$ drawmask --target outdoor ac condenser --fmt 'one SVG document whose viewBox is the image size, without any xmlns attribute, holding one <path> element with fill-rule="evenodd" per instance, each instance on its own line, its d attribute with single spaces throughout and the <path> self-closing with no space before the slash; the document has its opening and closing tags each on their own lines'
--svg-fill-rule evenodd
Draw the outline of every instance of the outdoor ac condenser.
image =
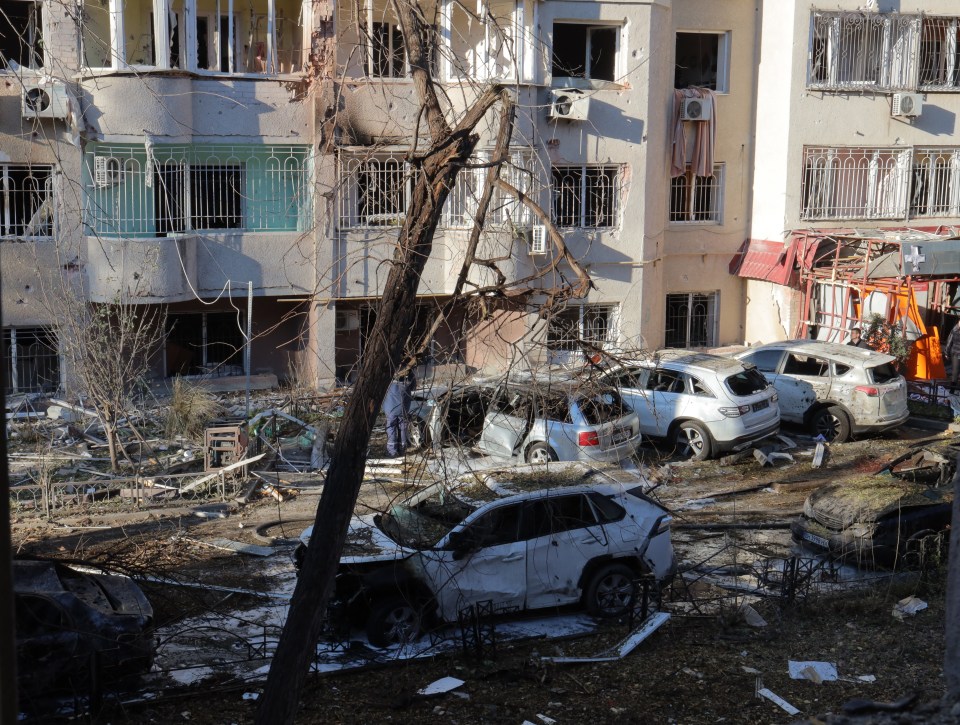
<svg viewBox="0 0 960 725">
<path fill-rule="evenodd" d="M 910 93 L 895 93 L 892 98 L 892 102 L 891 115 L 895 117 L 916 117 L 921 115 L 923 106 L 923 98 L 922 94 Z"/>
<path fill-rule="evenodd" d="M 22 91 L 22 115 L 23 119 L 45 118 L 64 119 L 68 113 L 68 97 L 65 84 L 55 81 L 43 83 L 24 83 Z"/>
<path fill-rule="evenodd" d="M 561 119 L 573 121 L 586 121 L 589 115 L 589 107 L 590 99 L 585 92 L 578 89 L 553 89 L 551 93 L 551 100 L 548 114 L 550 119 Z"/>
<path fill-rule="evenodd" d="M 681 107 L 681 120 L 688 121 L 710 121 L 712 109 L 708 98 L 684 98 Z"/>
</svg>

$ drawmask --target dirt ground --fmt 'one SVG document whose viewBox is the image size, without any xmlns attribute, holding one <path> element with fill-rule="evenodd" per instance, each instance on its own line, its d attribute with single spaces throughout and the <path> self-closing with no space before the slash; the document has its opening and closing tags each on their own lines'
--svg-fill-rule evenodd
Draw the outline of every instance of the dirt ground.
<svg viewBox="0 0 960 725">
<path fill-rule="evenodd" d="M 624 659 L 607 664 L 546 664 L 540 656 L 597 654 L 627 635 L 626 625 L 611 624 L 603 633 L 585 638 L 503 644 L 481 660 L 461 653 L 332 675 L 310 675 L 298 723 L 422 722 L 427 723 L 571 723 L 575 722 L 738 723 L 789 722 L 843 713 L 844 704 L 857 699 L 889 703 L 911 695 L 920 703 L 938 700 L 943 691 L 944 571 L 938 567 L 914 577 L 884 579 L 875 585 L 827 594 L 809 592 L 791 602 L 776 598 L 750 599 L 768 626 L 750 627 L 737 612 L 744 598 L 725 592 L 710 600 L 710 606 L 690 608 L 666 595 L 665 606 L 673 618 Z M 245 557 L 215 549 L 208 544 L 217 537 L 265 545 L 257 526 L 289 555 L 290 544 L 312 517 L 320 489 L 304 487 L 296 497 L 280 502 L 265 497 L 245 506 L 225 505 L 225 518 L 199 518 L 190 504 L 132 512 L 104 502 L 66 509 L 49 523 L 37 514 L 21 513 L 13 522 L 14 545 L 20 553 L 94 562 L 122 570 L 268 592 L 275 584 Z M 709 558 L 713 564 L 748 564 L 757 559 L 790 555 L 792 545 L 782 525 L 798 513 L 811 489 L 828 482 L 869 475 L 910 446 L 925 442 L 951 453 L 951 438 L 927 431 L 904 429 L 898 433 L 832 447 L 826 466 L 813 470 L 809 455 L 798 453 L 794 464 L 764 469 L 753 460 L 660 466 L 665 460 L 648 451 L 647 461 L 661 482 L 653 494 L 674 512 L 677 555 L 690 566 Z M 258 684 L 215 675 L 197 684 L 151 693 L 152 702 L 109 705 L 99 721 L 114 723 L 251 723 L 255 713 Z M 162 626 L 244 596 L 210 589 L 144 584 Z M 787 660 L 827 661 L 836 664 L 841 681 L 818 683 L 789 679 Z M 403 493 L 399 482 L 366 483 L 360 497 L 365 506 L 377 507 Z M 417 697 L 417 690 L 446 675 L 465 681 L 453 692 L 434 698 Z M 891 616 L 895 602 L 911 594 L 923 599 L 930 607 L 901 621 Z M 793 716 L 754 694 L 759 687 L 767 687 L 801 711 Z M 758 529 L 722 529 L 725 523 L 754 523 Z M 920 713 L 918 722 L 935 720 L 931 713 Z"/>
</svg>

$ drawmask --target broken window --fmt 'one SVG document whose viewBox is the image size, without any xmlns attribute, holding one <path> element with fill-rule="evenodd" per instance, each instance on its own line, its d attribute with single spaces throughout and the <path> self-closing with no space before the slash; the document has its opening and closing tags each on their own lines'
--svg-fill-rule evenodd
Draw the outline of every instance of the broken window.
<svg viewBox="0 0 960 725">
<path fill-rule="evenodd" d="M 673 293 L 666 296 L 665 348 L 677 348 L 711 347 L 716 345 L 716 331 L 718 316 L 718 292 L 709 293 Z"/>
<path fill-rule="evenodd" d="M 365 60 L 365 72 L 367 76 L 385 78 L 403 78 L 406 74 L 406 55 L 402 31 L 397 24 L 385 22 L 373 22 L 373 29 L 368 38 L 369 48 Z"/>
<path fill-rule="evenodd" d="M 728 72 L 729 34 L 716 32 L 678 32 L 676 36 L 675 49 L 675 88 L 680 89 L 694 87 L 705 88 L 720 92 L 728 92 Z"/>
<path fill-rule="evenodd" d="M 413 171 L 399 155 L 361 155 L 343 154 L 340 160 L 340 171 L 341 185 L 339 222 L 342 229 L 390 226 L 400 226 L 405 215 L 414 179 Z"/>
<path fill-rule="evenodd" d="M 591 80 L 616 81 L 619 77 L 617 66 L 617 58 L 620 41 L 620 28 L 616 26 L 598 26 L 579 23 L 554 22 L 553 27 L 552 72 L 554 84 L 562 84 L 570 78 L 581 78 Z"/>
<path fill-rule="evenodd" d="M 960 148 L 952 147 L 944 148 L 919 148 L 914 150 L 912 166 L 910 197 L 910 217 L 960 217 Z"/>
<path fill-rule="evenodd" d="M 692 167 L 687 166 L 686 173 L 671 180 L 669 218 L 670 222 L 722 222 L 722 209 L 723 167 L 716 165 L 712 176 L 698 176 L 693 173 Z"/>
<path fill-rule="evenodd" d="M 310 201 L 308 184 L 310 148 L 302 146 L 230 146 L 214 145 L 192 146 L 152 146 L 148 155 L 144 146 L 124 145 L 98 145 L 90 158 L 90 192 L 87 199 L 88 225 L 93 233 L 129 236 L 160 236 L 193 230 L 239 229 L 265 231 L 293 231 L 305 229 L 310 223 Z"/>
<path fill-rule="evenodd" d="M 866 148 L 862 147 L 832 148 L 806 147 L 804 151 L 804 172 L 801 194 L 801 219 L 850 219 L 905 218 L 908 210 L 908 187 L 911 174 L 911 150 L 902 148 Z"/>
<path fill-rule="evenodd" d="M 242 374 L 243 370 L 243 360 L 245 316 L 235 311 L 169 314 L 167 317 L 166 368 L 168 376 L 212 373 L 225 374 Z"/>
<path fill-rule="evenodd" d="M 49 237 L 53 235 L 54 208 L 52 188 L 52 165 L 20 165 L 0 164 L 0 238 L 28 238 Z"/>
<path fill-rule="evenodd" d="M 532 25 L 533 5 L 529 0 L 482 0 L 475 2 L 453 1 L 441 4 L 441 32 L 448 46 L 442 54 L 444 78 L 453 79 L 532 81 L 534 74 L 534 53 L 530 52 L 534 45 Z"/>
<path fill-rule="evenodd" d="M 960 88 L 960 20 L 956 18 L 938 18 L 924 17 L 922 23 L 919 59 L 919 87 L 927 89 L 947 90 Z"/>
<path fill-rule="evenodd" d="M 616 166 L 556 166 L 552 168 L 553 181 L 554 221 L 559 227 L 603 228 L 616 226 L 618 212 L 620 167 Z"/>
<path fill-rule="evenodd" d="M 457 176 L 454 186 L 445 204 L 440 227 L 446 229 L 472 229 L 484 188 L 489 164 L 491 160 L 490 152 L 480 152 L 470 160 L 477 167 L 462 169 Z M 538 194 L 541 186 L 540 176 L 535 172 L 537 168 L 535 153 L 530 148 L 511 152 L 510 160 L 501 165 L 499 177 L 528 196 Z M 531 217 L 529 209 L 514 196 L 495 188 L 485 221 L 485 227 L 512 227 L 516 230 L 529 228 Z"/>
<path fill-rule="evenodd" d="M 235 5 L 233 0 L 168 0 L 156 7 L 166 6 L 166 22 L 156 22 L 153 0 L 110 0 L 106 3 L 85 2 L 83 8 L 83 58 L 87 67 L 124 67 L 172 69 L 238 74 L 286 74 L 302 71 L 304 50 L 301 1 L 297 0 L 254 0 L 245 6 Z"/>
<path fill-rule="evenodd" d="M 550 350 L 557 351 L 578 352 L 583 349 L 584 345 L 602 348 L 607 344 L 615 341 L 614 316 L 616 307 L 608 305 L 578 305 L 567 307 L 554 314 L 549 321 L 547 333 L 547 345 Z"/>
<path fill-rule="evenodd" d="M 5 389 L 6 394 L 41 392 L 54 392 L 59 388 L 61 380 L 61 370 L 57 339 L 52 331 L 42 328 L 3 328 L 1 345 L 3 358 Z"/>
<path fill-rule="evenodd" d="M 9 69 L 11 61 L 24 68 L 38 69 L 43 66 L 43 56 L 41 3 L 30 0 L 4 0 L 0 5 L 0 69 Z"/>
</svg>

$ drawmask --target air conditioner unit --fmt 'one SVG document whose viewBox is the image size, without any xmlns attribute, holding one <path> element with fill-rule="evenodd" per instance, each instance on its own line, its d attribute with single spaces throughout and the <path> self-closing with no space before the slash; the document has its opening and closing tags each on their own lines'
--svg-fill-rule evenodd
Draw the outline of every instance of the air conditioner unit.
<svg viewBox="0 0 960 725">
<path fill-rule="evenodd" d="M 589 115 L 589 107 L 590 99 L 585 92 L 577 89 L 557 89 L 551 91 L 551 101 L 548 114 L 550 119 L 562 119 L 574 121 L 586 121 Z"/>
<path fill-rule="evenodd" d="M 534 225 L 529 232 L 529 243 L 528 248 L 530 256 L 539 255 L 545 255 L 547 252 L 547 230 L 545 225 Z"/>
<path fill-rule="evenodd" d="M 351 311 L 339 311 L 335 313 L 335 331 L 349 331 L 359 329 L 360 323 L 358 311 Z"/>
<path fill-rule="evenodd" d="M 688 121 L 710 121 L 712 108 L 709 99 L 703 98 L 684 98 L 681 107 L 681 120 Z"/>
<path fill-rule="evenodd" d="M 23 119 L 44 118 L 66 118 L 68 111 L 68 97 L 65 84 L 54 81 L 43 83 L 24 83 L 22 91 L 22 115 Z"/>
<path fill-rule="evenodd" d="M 895 117 L 916 117 L 921 115 L 923 104 L 923 98 L 922 94 L 908 93 L 895 93 L 892 98 L 892 106 L 891 115 Z"/>
<path fill-rule="evenodd" d="M 115 158 L 103 156 L 94 156 L 94 182 L 96 187 L 103 188 L 118 185 L 122 179 L 122 171 L 120 161 Z"/>
</svg>

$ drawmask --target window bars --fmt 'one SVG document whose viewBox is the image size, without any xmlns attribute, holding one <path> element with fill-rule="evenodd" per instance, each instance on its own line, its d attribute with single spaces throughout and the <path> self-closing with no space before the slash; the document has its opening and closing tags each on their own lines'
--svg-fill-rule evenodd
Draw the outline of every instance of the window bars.
<svg viewBox="0 0 960 725">
<path fill-rule="evenodd" d="M 441 226 L 446 229 L 471 229 L 474 223 L 488 170 L 487 166 L 492 160 L 492 151 L 480 152 L 470 161 L 478 167 L 461 169 L 445 206 Z M 522 150 L 511 153 L 511 158 L 500 167 L 500 178 L 523 193 L 535 199 L 539 197 L 541 186 L 536 156 L 532 150 Z M 526 229 L 532 225 L 532 216 L 528 208 L 515 197 L 496 188 L 485 221 L 486 228 L 501 228 Z"/>
<path fill-rule="evenodd" d="M 960 90 L 960 18 L 924 17 L 922 23 L 919 59 L 919 85 L 921 89 L 938 90 Z"/>
<path fill-rule="evenodd" d="M 960 217 L 960 147 L 940 147 L 938 148 L 918 148 L 914 150 L 912 168 L 910 195 L 910 217 Z"/>
<path fill-rule="evenodd" d="M 689 222 L 707 222 L 720 223 L 722 219 L 722 204 L 723 172 L 722 165 L 714 166 L 713 176 L 696 176 L 688 165 L 686 175 L 674 177 L 671 181 L 669 221 L 674 223 Z"/>
<path fill-rule="evenodd" d="M 616 313 L 616 305 L 576 305 L 564 308 L 550 318 L 547 331 L 547 346 L 549 350 L 556 351 L 579 352 L 582 348 L 584 342 L 601 348 L 616 339 L 615 321 Z"/>
<path fill-rule="evenodd" d="M 911 149 L 892 147 L 868 148 L 862 147 L 832 148 L 808 147 L 804 149 L 804 167 L 801 194 L 801 220 L 830 219 L 904 219 L 908 212 L 908 190 L 911 173 Z"/>
<path fill-rule="evenodd" d="M 580 166 L 556 166 L 552 168 L 553 186 L 553 205 L 554 221 L 558 227 L 577 228 L 608 228 L 616 226 L 619 212 L 620 180 L 620 166 L 600 166 L 582 165 Z"/>
<path fill-rule="evenodd" d="M 1 345 L 5 375 L 5 390 L 6 394 L 55 391 L 61 384 L 61 371 L 57 340 L 54 333 L 43 328 L 3 328 Z"/>
<path fill-rule="evenodd" d="M 716 344 L 716 331 L 718 316 L 718 292 L 709 293 L 674 293 L 666 295 L 666 308 L 665 347 L 676 348 L 708 347 Z"/>
<path fill-rule="evenodd" d="M 302 231 L 311 225 L 311 196 L 308 182 L 311 150 L 305 146 L 230 146 L 226 145 L 145 147 L 130 145 L 98 145 L 88 159 L 87 227 L 90 233 L 110 236 L 151 237 L 199 230 Z"/>
<path fill-rule="evenodd" d="M 48 165 L 20 165 L 0 164 L 0 238 L 23 239 L 49 238 L 54 234 L 54 224 L 53 167 Z"/>
</svg>

